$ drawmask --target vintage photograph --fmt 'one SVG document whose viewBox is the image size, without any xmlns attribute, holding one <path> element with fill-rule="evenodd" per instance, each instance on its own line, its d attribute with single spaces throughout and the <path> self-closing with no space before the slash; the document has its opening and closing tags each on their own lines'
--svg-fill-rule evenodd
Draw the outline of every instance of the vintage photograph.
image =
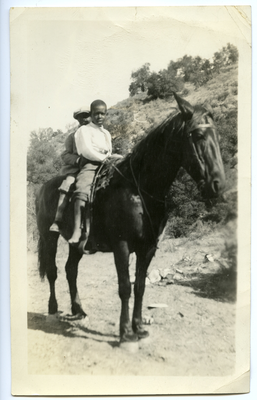
<svg viewBox="0 0 257 400">
<path fill-rule="evenodd" d="M 12 395 L 95 395 L 245 393 L 249 391 L 250 295 L 250 154 L 251 118 L 251 10 L 249 6 L 194 7 L 13 8 L 10 12 L 11 62 L 11 296 L 12 326 Z"/>
</svg>

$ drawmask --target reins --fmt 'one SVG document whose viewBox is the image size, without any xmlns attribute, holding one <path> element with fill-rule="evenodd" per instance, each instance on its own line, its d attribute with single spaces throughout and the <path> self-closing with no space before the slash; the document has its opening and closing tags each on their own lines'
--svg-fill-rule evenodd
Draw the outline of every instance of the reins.
<svg viewBox="0 0 257 400">
<path fill-rule="evenodd" d="M 140 188 L 140 187 L 136 179 L 132 165 L 132 161 L 130 156 L 130 163 L 129 161 L 130 167 L 130 168 L 134 182 L 135 187 L 136 186 L 138 193 L 143 205 L 143 209 L 144 208 L 149 220 L 153 236 L 154 240 L 156 240 L 155 234 L 151 217 L 146 205 L 142 194 L 141 191 L 143 192 L 151 198 L 156 201 L 166 204 L 166 201 L 164 200 L 157 199 L 144 190 Z M 130 181 L 115 165 L 113 165 L 114 169 L 127 181 L 132 184 L 134 183 Z"/>
<path fill-rule="evenodd" d="M 131 158 L 130 156 L 130 167 L 133 178 L 139 194 L 141 200 L 146 213 L 150 222 L 150 224 L 154 240 L 156 239 L 154 230 L 152 220 L 147 208 L 143 197 L 141 193 L 139 185 L 135 177 L 135 176 L 132 165 Z"/>
<path fill-rule="evenodd" d="M 136 183 L 135 184 L 136 188 L 147 195 L 148 196 L 154 200 L 161 203 L 166 203 L 166 201 L 164 200 L 159 199 L 154 196 L 153 196 L 149 193 L 143 189 L 139 187 L 135 178 L 133 168 L 132 170 L 131 157 L 130 160 L 130 167 L 131 171 L 134 181 L 134 183 L 123 174 L 119 169 L 119 168 L 114 165 L 113 166 L 114 169 L 128 182 L 132 184 Z"/>
</svg>

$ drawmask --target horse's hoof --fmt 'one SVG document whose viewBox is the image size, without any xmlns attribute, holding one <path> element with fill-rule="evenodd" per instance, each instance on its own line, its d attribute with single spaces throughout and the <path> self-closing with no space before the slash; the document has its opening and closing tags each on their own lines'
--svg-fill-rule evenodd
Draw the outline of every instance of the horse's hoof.
<svg viewBox="0 0 257 400">
<path fill-rule="evenodd" d="M 147 339 L 145 338 L 149 337 L 149 333 L 146 329 L 145 331 L 141 325 L 140 325 L 134 328 L 134 330 L 135 336 L 136 334 L 139 340 L 143 339 Z"/>
<path fill-rule="evenodd" d="M 149 332 L 145 330 L 141 330 L 136 333 L 138 337 L 138 339 L 143 340 L 141 339 L 145 339 L 149 337 Z"/>
<path fill-rule="evenodd" d="M 85 320 L 83 319 L 88 318 L 86 314 L 84 313 L 76 313 L 78 314 L 74 314 L 70 315 L 68 314 L 65 316 L 66 320 L 72 321 L 81 320 Z"/>
<path fill-rule="evenodd" d="M 49 301 L 48 311 L 50 315 L 56 314 L 58 310 L 58 307 L 57 302 L 51 301 Z"/>
<path fill-rule="evenodd" d="M 138 351 L 138 337 L 133 331 L 129 331 L 121 335 L 120 344 L 120 348 L 121 348 L 129 352 L 134 353 Z"/>
<path fill-rule="evenodd" d="M 73 317 L 74 316 L 78 319 L 82 319 L 86 317 L 87 315 L 80 306 L 76 305 L 78 306 L 73 306 L 71 309 Z"/>
<path fill-rule="evenodd" d="M 138 341 L 121 341 L 120 344 L 120 348 L 131 353 L 136 353 L 138 351 L 139 347 Z"/>
</svg>

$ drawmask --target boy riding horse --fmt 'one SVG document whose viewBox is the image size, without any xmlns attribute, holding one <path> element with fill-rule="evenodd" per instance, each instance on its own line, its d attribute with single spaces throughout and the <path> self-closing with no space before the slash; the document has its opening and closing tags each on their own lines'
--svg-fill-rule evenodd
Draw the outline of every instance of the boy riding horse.
<svg viewBox="0 0 257 400">
<path fill-rule="evenodd" d="M 91 103 L 90 109 L 90 113 L 84 110 L 74 113 L 74 117 L 80 122 L 80 127 L 76 132 L 69 135 L 65 143 L 66 150 L 62 154 L 62 158 L 66 165 L 62 168 L 61 173 L 68 175 L 60 187 L 60 195 L 55 220 L 49 230 L 59 232 L 61 225 L 63 213 L 68 201 L 67 193 L 70 189 L 71 184 L 75 182 L 75 188 L 74 195 L 75 199 L 74 206 L 74 229 L 72 237 L 69 239 L 69 243 L 74 244 L 79 242 L 81 235 L 81 224 L 82 210 L 85 210 L 86 239 L 88 238 L 90 225 L 90 207 L 89 202 L 91 186 L 93 181 L 96 170 L 103 161 L 111 155 L 112 150 L 111 135 L 103 126 L 107 111 L 107 105 L 101 100 L 96 100 Z M 90 114 L 90 122 L 88 119 Z"/>
</svg>

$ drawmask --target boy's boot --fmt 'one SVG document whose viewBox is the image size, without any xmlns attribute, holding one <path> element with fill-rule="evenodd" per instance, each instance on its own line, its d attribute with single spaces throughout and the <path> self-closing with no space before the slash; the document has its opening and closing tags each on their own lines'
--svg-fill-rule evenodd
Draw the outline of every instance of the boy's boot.
<svg viewBox="0 0 257 400">
<path fill-rule="evenodd" d="M 60 230 L 62 222 L 63 213 L 68 203 L 68 197 L 66 192 L 60 192 L 59 199 L 57 207 L 56 215 L 55 216 L 54 222 L 51 226 L 49 230 L 55 232 L 60 232 Z"/>
</svg>

